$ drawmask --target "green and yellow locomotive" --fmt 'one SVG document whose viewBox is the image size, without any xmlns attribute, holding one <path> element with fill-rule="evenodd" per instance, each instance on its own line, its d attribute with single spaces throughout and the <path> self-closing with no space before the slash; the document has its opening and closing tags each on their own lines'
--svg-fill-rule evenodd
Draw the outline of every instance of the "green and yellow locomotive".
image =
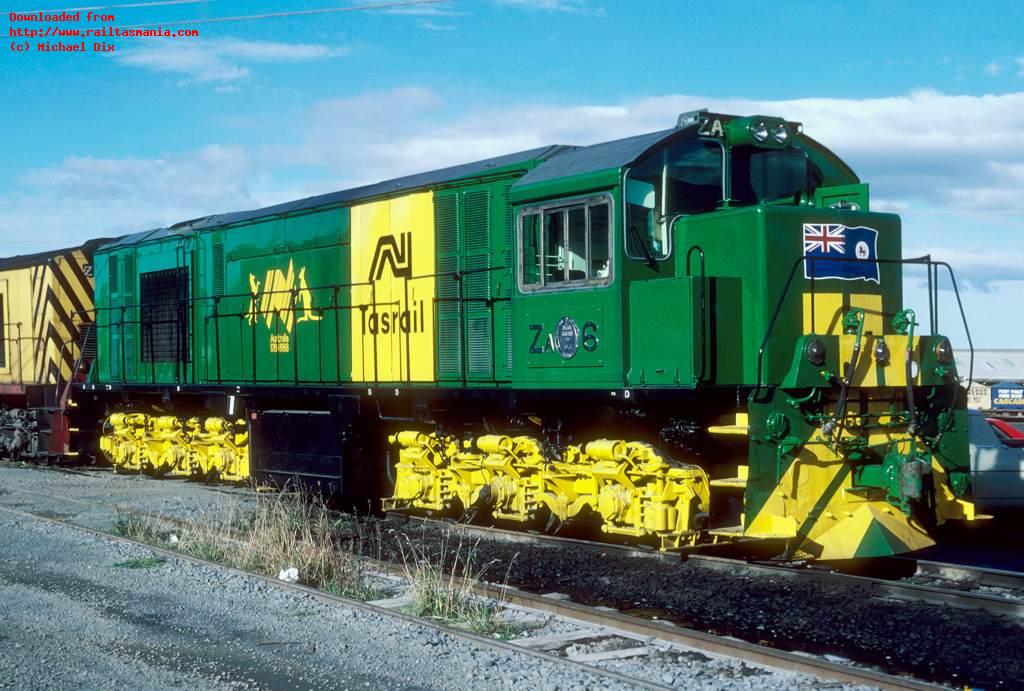
<svg viewBox="0 0 1024 691">
<path fill-rule="evenodd" d="M 893 554 L 928 546 L 936 524 L 973 518 L 963 395 L 948 339 L 934 332 L 935 303 L 924 325 L 903 304 L 899 217 L 869 211 L 868 187 L 837 157 L 784 118 L 697 113 L 683 114 L 673 129 L 585 147 L 551 146 L 252 211 L 208 217 L 124 238 L 99 250 L 96 262 L 96 365 L 79 394 L 83 408 L 107 415 L 99 445 L 117 468 L 256 481 L 303 478 L 351 498 L 382 497 L 384 510 L 483 515 L 524 525 L 593 522 L 607 535 L 674 549 L 704 541 L 763 538 L 785 542 L 788 553 L 837 560 Z M 942 267 L 921 259 L 931 280 Z"/>
</svg>

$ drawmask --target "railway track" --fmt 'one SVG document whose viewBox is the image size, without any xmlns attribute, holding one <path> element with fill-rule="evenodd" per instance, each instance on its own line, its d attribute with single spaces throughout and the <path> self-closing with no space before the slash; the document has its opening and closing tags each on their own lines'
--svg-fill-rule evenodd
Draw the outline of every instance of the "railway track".
<svg viewBox="0 0 1024 691">
<path fill-rule="evenodd" d="M 556 594 L 540 594 L 484 583 L 475 584 L 474 589 L 479 596 L 495 599 L 521 611 L 555 616 L 577 627 L 554 637 L 524 638 L 509 642 L 496 641 L 432 622 L 411 617 L 396 610 L 402 603 L 402 597 L 371 603 L 359 602 L 264 576 L 248 574 L 276 587 L 304 592 L 326 601 L 376 612 L 387 611 L 392 616 L 426 625 L 495 648 L 518 651 L 546 659 L 556 659 L 589 671 L 597 670 L 609 678 L 626 685 L 642 688 L 669 688 L 662 684 L 631 677 L 593 665 L 601 660 L 642 656 L 658 650 L 695 650 L 843 683 L 890 689 L 934 689 L 942 687 L 899 676 L 712 634 L 673 626 L 666 621 L 641 617 L 575 602 Z M 59 518 L 0 505 L 2 511 L 62 525 L 111 539 L 142 545 L 162 556 L 215 566 L 239 573 L 236 569 L 78 524 L 64 517 Z M 619 639 L 609 652 L 571 657 L 563 650 L 574 641 L 593 641 Z M 8 488 L 6 493 L 30 495 L 113 511 L 117 506 L 108 502 Z M 378 563 L 381 568 L 393 573 L 400 570 L 398 564 Z M 154 516 L 173 524 L 182 520 L 149 511 Z M 656 553 L 651 558 L 664 558 Z"/>
<path fill-rule="evenodd" d="M 814 565 L 752 562 L 697 553 L 667 553 L 635 546 L 596 543 L 570 538 L 534 533 L 525 533 L 469 524 L 457 523 L 460 528 L 487 539 L 526 544 L 562 545 L 604 553 L 613 553 L 634 558 L 673 561 L 685 559 L 704 568 L 717 569 L 734 573 L 766 574 L 776 577 L 811 579 L 821 582 L 865 586 L 876 597 L 923 602 L 966 609 L 976 609 L 998 614 L 1024 618 L 1024 574 L 965 565 L 900 558 L 893 560 L 901 565 L 897 570 L 913 570 L 909 576 L 898 579 L 856 575 Z M 445 521 L 413 516 L 404 516 L 399 519 L 426 525 L 443 526 L 452 525 Z"/>
<path fill-rule="evenodd" d="M 675 561 L 684 558 L 705 568 L 796 578 L 864 586 L 876 597 L 922 602 L 965 609 L 976 609 L 998 614 L 1024 618 L 1024 573 L 900 557 L 885 561 L 899 565 L 895 571 L 911 571 L 909 576 L 897 579 L 856 575 L 829 568 L 806 564 L 752 562 L 703 554 L 698 550 L 681 553 L 664 552 L 640 546 L 600 543 L 566 537 L 444 521 L 417 516 L 394 514 L 388 520 L 407 521 L 440 527 L 449 527 L 454 525 L 483 538 L 514 543 L 560 545 L 645 559 Z M 207 489 L 234 495 L 249 493 L 244 489 L 211 487 Z M 57 468 L 60 473 L 89 474 L 76 469 Z"/>
</svg>

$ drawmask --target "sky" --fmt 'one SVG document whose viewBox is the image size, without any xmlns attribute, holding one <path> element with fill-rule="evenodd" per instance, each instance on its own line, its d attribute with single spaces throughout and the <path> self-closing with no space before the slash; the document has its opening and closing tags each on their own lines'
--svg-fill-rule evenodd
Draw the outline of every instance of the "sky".
<svg viewBox="0 0 1024 691">
<path fill-rule="evenodd" d="M 213 213 L 252 208 L 547 144 L 587 144 L 671 127 L 678 113 L 702 107 L 727 113 L 776 115 L 804 123 L 804 131 L 841 155 L 871 187 L 872 208 L 902 215 L 905 257 L 927 254 L 953 265 L 975 347 L 1024 349 L 1020 296 L 1024 291 L 1024 2 L 872 1 L 685 2 L 673 0 L 453 0 L 379 6 L 386 0 L 121 0 L 20 0 L 2 11 L 5 28 L 99 28 L 85 13 L 114 14 L 113 26 L 155 25 L 169 29 L 198 28 L 199 38 L 87 38 L 85 53 L 37 52 L 35 43 L 84 40 L 10 37 L 0 48 L 0 254 L 5 256 L 73 245 L 87 238 L 139 231 Z M 967 344 L 950 282 L 944 279 L 939 326 L 959 345 Z M 80 9 L 78 24 L 12 21 L 9 14 Z M 905 280 L 905 301 L 928 314 L 922 273 Z M 93 52 L 94 42 L 111 43 L 113 51 Z"/>
</svg>

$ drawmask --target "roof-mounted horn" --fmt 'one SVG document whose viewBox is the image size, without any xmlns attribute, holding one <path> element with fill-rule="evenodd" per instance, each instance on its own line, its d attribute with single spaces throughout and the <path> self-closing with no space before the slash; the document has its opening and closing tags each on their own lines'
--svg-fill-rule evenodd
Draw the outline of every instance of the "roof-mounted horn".
<svg viewBox="0 0 1024 691">
<path fill-rule="evenodd" d="M 701 109 L 685 112 L 678 116 L 676 125 L 676 129 L 682 129 L 697 124 L 700 120 L 700 116 L 709 112 L 707 108 L 703 108 Z"/>
</svg>

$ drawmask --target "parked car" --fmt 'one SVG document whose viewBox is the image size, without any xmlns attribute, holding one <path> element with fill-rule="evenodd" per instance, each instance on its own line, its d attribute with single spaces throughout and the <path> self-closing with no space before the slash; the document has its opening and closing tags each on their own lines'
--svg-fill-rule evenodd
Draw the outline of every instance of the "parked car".
<svg viewBox="0 0 1024 691">
<path fill-rule="evenodd" d="M 992 427 L 995 432 L 997 437 L 1007 446 L 1014 448 L 1020 448 L 1024 447 L 1024 430 L 1022 430 L 1010 422 L 994 418 L 986 418 L 986 422 Z"/>
<path fill-rule="evenodd" d="M 984 417 L 979 411 L 969 410 L 968 420 L 972 471 L 975 501 L 982 510 L 989 508 L 1024 508 L 1024 432 L 1005 421 Z"/>
</svg>

